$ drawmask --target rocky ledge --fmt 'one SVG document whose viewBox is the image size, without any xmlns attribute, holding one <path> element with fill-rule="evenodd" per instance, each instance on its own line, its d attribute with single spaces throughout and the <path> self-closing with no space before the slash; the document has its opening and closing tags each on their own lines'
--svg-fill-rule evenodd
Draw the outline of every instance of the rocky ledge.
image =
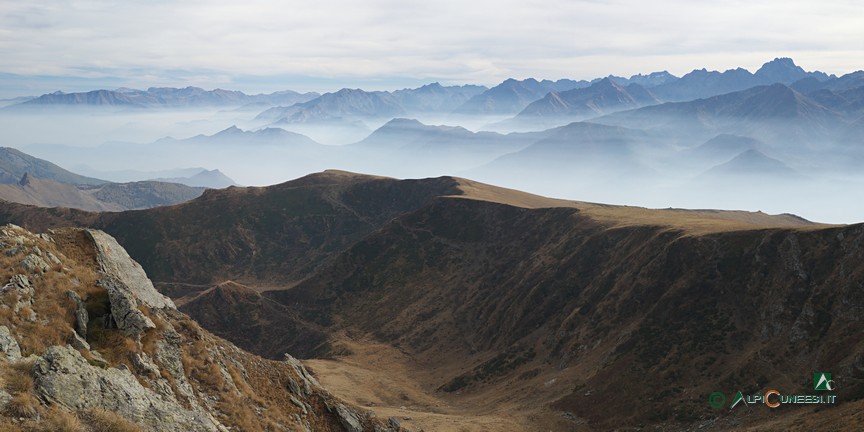
<svg viewBox="0 0 864 432">
<path fill-rule="evenodd" d="M 400 431 L 399 424 L 388 423 L 334 398 L 317 382 L 300 361 L 286 355 L 284 361 L 267 360 L 251 355 L 201 329 L 196 323 L 177 310 L 172 301 L 157 291 L 143 270 L 109 234 L 94 230 L 64 229 L 36 235 L 11 224 L 0 229 L 0 268 L 7 269 L 0 277 L 8 281 L 0 291 L 0 430 L 135 431 Z"/>
</svg>

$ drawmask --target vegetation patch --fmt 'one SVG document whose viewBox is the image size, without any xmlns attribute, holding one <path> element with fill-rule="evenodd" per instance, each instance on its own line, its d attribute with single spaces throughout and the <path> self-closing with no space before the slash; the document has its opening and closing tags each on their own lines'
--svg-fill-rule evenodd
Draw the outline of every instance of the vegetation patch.
<svg viewBox="0 0 864 432">
<path fill-rule="evenodd" d="M 439 387 L 438 391 L 451 392 L 458 391 L 472 384 L 487 382 L 499 377 L 503 376 L 521 366 L 533 360 L 536 354 L 533 348 L 524 349 L 516 347 L 501 353 L 474 368 L 473 370 L 465 374 L 458 376 L 443 386 Z"/>
</svg>

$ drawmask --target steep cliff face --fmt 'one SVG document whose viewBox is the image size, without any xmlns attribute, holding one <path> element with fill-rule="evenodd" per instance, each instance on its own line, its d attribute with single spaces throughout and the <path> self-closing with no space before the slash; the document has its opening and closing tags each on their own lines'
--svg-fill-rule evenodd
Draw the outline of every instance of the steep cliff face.
<svg viewBox="0 0 864 432">
<path fill-rule="evenodd" d="M 113 237 L 96 230 L 64 229 L 38 235 L 9 224 L 0 230 L 4 279 L 9 281 L 0 291 L 0 404 L 2 408 L 0 427 L 4 430 L 56 430 L 79 431 L 126 430 L 165 431 L 292 430 L 302 431 L 325 430 L 339 431 L 390 430 L 387 426 L 331 397 L 297 360 L 287 356 L 281 361 L 261 359 L 209 334 L 176 309 L 172 301 L 155 290 L 140 265 L 133 261 Z"/>
</svg>

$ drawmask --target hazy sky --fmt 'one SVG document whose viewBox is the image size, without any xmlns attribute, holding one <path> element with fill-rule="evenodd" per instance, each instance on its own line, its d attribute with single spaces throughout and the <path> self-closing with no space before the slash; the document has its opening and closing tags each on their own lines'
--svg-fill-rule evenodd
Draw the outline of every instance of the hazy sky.
<svg viewBox="0 0 864 432">
<path fill-rule="evenodd" d="M 795 0 L 772 1 L 626 0 L 609 1 L 577 0 L 510 1 L 504 0 L 371 0 L 359 1 L 199 0 L 24 1 L 0 0 L 0 90 L 3 96 L 30 94 L 57 89 L 69 90 L 126 85 L 141 88 L 153 85 L 220 87 L 256 92 L 289 88 L 301 90 L 331 90 L 339 87 L 396 88 L 428 82 L 495 84 L 508 77 L 567 78 L 586 79 L 610 74 L 623 75 L 666 69 L 680 75 L 695 68 L 724 69 L 740 66 L 753 70 L 776 56 L 789 56 L 806 69 L 841 74 L 864 68 L 864 2 Z"/>
</svg>

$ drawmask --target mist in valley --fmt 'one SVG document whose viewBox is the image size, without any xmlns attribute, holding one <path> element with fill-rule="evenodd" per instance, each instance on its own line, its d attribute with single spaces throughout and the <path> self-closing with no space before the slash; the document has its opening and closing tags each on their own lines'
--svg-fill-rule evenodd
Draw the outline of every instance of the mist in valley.
<svg viewBox="0 0 864 432">
<path fill-rule="evenodd" d="M 854 138 L 862 132 L 856 125 L 819 117 L 760 118 L 750 113 L 744 117 L 724 113 L 694 121 L 683 106 L 669 108 L 662 105 L 594 117 L 574 123 L 562 118 L 559 126 L 532 132 L 511 132 L 501 128 L 508 115 L 470 115 L 435 112 L 409 112 L 405 118 L 358 116 L 294 123 L 260 118 L 258 110 L 221 107 L 186 109 L 76 109 L 52 107 L 36 111 L 3 112 L 0 116 L 4 144 L 77 173 L 116 182 L 175 177 L 216 168 L 240 185 L 259 186 L 279 183 L 330 168 L 400 178 L 457 176 L 556 198 L 655 208 L 733 209 L 794 214 L 817 222 L 850 223 L 864 220 L 864 183 L 857 168 L 864 157 Z"/>
</svg>

